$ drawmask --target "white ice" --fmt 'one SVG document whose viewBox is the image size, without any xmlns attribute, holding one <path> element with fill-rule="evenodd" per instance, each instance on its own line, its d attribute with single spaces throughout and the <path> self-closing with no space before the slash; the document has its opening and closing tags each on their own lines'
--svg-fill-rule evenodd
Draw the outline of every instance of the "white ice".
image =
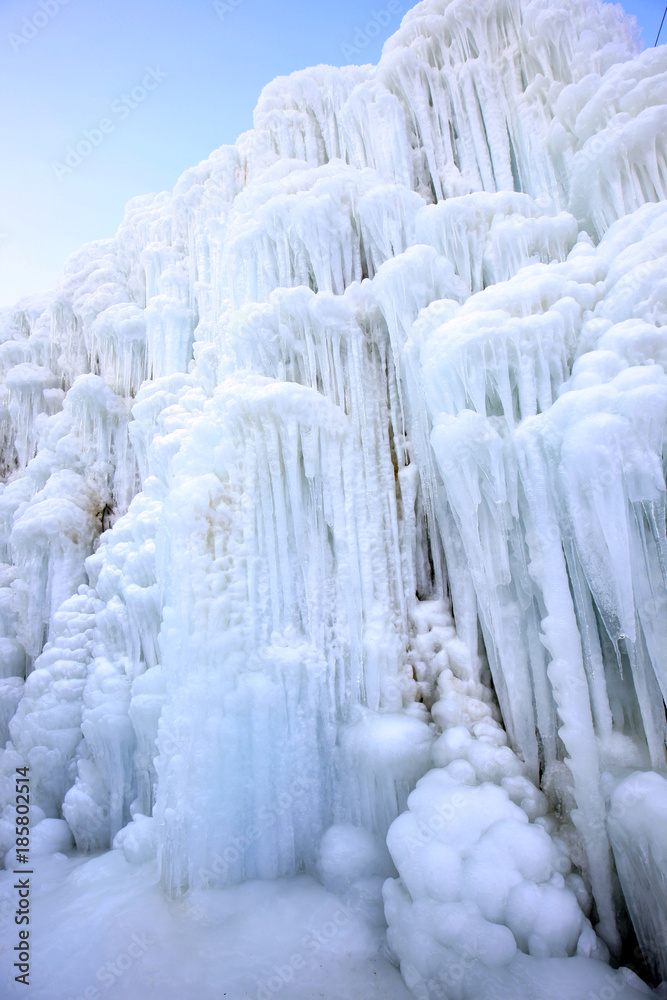
<svg viewBox="0 0 667 1000">
<path fill-rule="evenodd" d="M 377 996 L 431 1000 L 649 995 L 667 975 L 664 815 L 667 655 L 666 451 L 667 395 L 667 48 L 639 51 L 634 22 L 598 0 L 421 0 L 387 42 L 378 66 L 309 69 L 269 83 L 258 100 L 253 129 L 184 174 L 172 192 L 133 199 L 115 238 L 87 245 L 68 261 L 57 290 L 0 312 L 0 735 L 0 852 L 12 864 L 15 768 L 30 766 L 43 924 L 34 934 L 46 967 L 57 971 L 55 994 L 39 981 L 36 996 L 68 1000 L 154 921 L 155 949 L 131 960 L 135 995 L 212 997 L 276 995 Z M 308 961 L 272 993 L 267 983 L 321 919 L 328 923 L 340 906 L 357 907 L 312 968 Z M 272 951 L 257 950 L 261 935 L 276 938 Z M 130 973 L 116 988 L 130 997 Z"/>
</svg>

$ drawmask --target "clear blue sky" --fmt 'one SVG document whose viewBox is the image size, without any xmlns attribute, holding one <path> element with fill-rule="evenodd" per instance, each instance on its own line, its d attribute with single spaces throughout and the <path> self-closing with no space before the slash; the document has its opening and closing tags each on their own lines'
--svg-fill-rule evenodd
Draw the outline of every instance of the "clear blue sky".
<svg viewBox="0 0 667 1000">
<path fill-rule="evenodd" d="M 413 0 L 399 0 L 383 34 L 351 56 L 356 31 L 370 20 L 374 12 L 388 10 L 388 0 L 216 0 L 181 0 L 0 0 L 0 304 L 12 303 L 25 294 L 54 286 L 65 258 L 86 241 L 114 235 L 127 200 L 137 194 L 171 188 L 181 172 L 252 125 L 252 111 L 262 87 L 277 75 L 319 63 L 376 62 L 384 38 L 394 31 Z M 76 143 L 106 116 L 112 127 L 97 149 L 72 172 L 58 179 L 53 170 L 54 161 L 62 162 L 68 145 Z M 625 11 L 636 15 L 648 45 L 652 46 L 666 0 L 626 0 Z M 148 66 L 168 76 L 137 106 L 123 113 L 115 102 L 142 82 Z M 24 17 L 35 36 L 23 44 Z"/>
</svg>

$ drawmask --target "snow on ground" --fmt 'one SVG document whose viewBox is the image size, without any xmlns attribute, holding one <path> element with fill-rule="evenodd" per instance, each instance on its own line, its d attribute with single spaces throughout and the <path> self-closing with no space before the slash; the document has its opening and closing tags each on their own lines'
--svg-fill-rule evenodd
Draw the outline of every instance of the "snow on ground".
<svg viewBox="0 0 667 1000">
<path fill-rule="evenodd" d="M 34 955 L 29 995 L 34 1000 L 184 1000 L 267 1000 L 271 997 L 297 1000 L 410 1000 L 398 970 L 381 951 L 382 932 L 365 915 L 359 900 L 350 903 L 324 889 L 314 878 L 308 876 L 264 882 L 251 881 L 223 890 L 194 891 L 180 900 L 169 900 L 159 886 L 155 862 L 139 867 L 129 864 L 119 850 L 85 861 L 60 856 L 36 863 L 34 917 L 31 945 Z M 11 930 L 4 931 L 0 946 L 1 996 L 18 998 L 28 993 L 24 986 L 11 982 L 10 951 L 15 944 Z M 12 898 L 13 876 L 4 872 L 0 877 L 0 907 Z"/>
</svg>

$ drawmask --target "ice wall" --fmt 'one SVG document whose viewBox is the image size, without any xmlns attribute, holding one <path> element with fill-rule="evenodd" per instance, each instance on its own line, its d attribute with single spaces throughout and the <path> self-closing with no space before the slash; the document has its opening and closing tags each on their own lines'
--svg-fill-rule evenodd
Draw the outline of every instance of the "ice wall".
<svg viewBox="0 0 667 1000">
<path fill-rule="evenodd" d="M 80 850 L 120 847 L 135 861 L 156 854 L 169 892 L 318 870 L 318 849 L 352 824 L 387 840 L 400 878 L 384 886 L 389 943 L 416 998 L 536 995 L 545 974 L 599 991 L 611 975 L 617 995 L 640 996 L 644 987 L 628 970 L 612 974 L 604 963 L 620 956 L 631 918 L 647 976 L 664 977 L 665 898 L 650 810 L 666 771 L 667 622 L 664 431 L 667 417 L 666 49 L 638 54 L 632 25 L 615 7 L 581 0 L 424 0 L 407 15 L 376 67 L 317 67 L 271 83 L 259 98 L 254 129 L 182 176 L 173 193 L 134 199 L 115 238 L 89 245 L 71 258 L 56 292 L 0 314 L 2 472 L 0 494 L 0 727 L 8 741 L 0 766 L 0 792 L 9 789 L 15 766 L 29 763 L 42 817 L 66 820 Z M 614 806 L 631 786 L 639 804 L 632 822 Z M 8 804 L 0 824 L 3 845 L 14 817 Z"/>
</svg>

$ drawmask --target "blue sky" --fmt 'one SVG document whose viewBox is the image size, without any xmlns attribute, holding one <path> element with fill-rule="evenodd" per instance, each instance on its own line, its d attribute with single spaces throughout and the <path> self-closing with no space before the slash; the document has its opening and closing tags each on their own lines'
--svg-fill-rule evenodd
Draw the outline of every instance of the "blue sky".
<svg viewBox="0 0 667 1000">
<path fill-rule="evenodd" d="M 384 38 L 394 31 L 413 0 L 241 0 L 1 0 L 0 15 L 0 304 L 8 304 L 33 291 L 45 290 L 55 284 L 65 258 L 88 240 L 114 235 L 126 203 L 133 195 L 171 188 L 181 172 L 252 125 L 252 111 L 262 87 L 275 76 L 318 63 L 376 62 Z M 636 16 L 648 46 L 654 42 L 666 0 L 626 0 L 625 9 Z M 56 177 L 53 162 L 63 163 L 68 146 L 84 138 L 86 129 L 100 145 L 75 168 Z M 353 54 L 355 35 L 379 11 L 387 12 L 385 32 Z M 145 99 L 133 101 L 132 90 L 145 84 Z M 106 118 L 107 132 L 93 131 Z"/>
</svg>

